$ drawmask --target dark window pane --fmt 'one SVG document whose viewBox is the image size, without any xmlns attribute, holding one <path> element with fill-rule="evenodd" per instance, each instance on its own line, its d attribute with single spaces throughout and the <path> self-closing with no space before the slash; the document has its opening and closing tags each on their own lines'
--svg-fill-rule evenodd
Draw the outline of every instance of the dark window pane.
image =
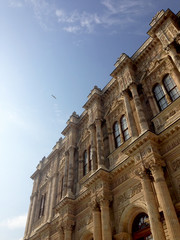
<svg viewBox="0 0 180 240">
<path fill-rule="evenodd" d="M 180 93 L 177 87 L 174 82 L 174 80 L 170 77 L 172 76 L 168 75 L 164 78 L 163 82 L 166 90 L 172 101 L 176 100 L 180 95 Z"/>
<path fill-rule="evenodd" d="M 129 139 L 130 135 L 129 137 L 128 127 L 127 123 L 126 118 L 125 116 L 122 116 L 121 121 L 121 127 L 124 141 L 127 141 L 125 140 Z"/>
<path fill-rule="evenodd" d="M 114 127 L 114 132 L 115 146 L 116 148 L 120 146 L 121 144 L 120 134 L 118 122 L 115 122 Z"/>
<path fill-rule="evenodd" d="M 156 101 L 160 110 L 162 110 L 168 106 L 167 99 L 166 101 L 165 95 L 160 85 L 159 84 L 155 86 L 153 90 Z"/>
</svg>

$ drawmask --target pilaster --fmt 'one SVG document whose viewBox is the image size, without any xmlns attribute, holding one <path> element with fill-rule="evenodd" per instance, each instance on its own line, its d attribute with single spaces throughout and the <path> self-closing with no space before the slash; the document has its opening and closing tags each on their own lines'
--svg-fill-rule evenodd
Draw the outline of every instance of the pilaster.
<svg viewBox="0 0 180 240">
<path fill-rule="evenodd" d="M 141 134 L 148 130 L 149 129 L 146 118 L 145 119 L 144 111 L 142 107 L 140 99 L 137 91 L 137 87 L 135 83 L 132 83 L 130 86 L 130 90 L 131 90 L 134 101 L 136 111 L 141 131 Z"/>
<path fill-rule="evenodd" d="M 171 240 L 176 240 L 180 239 L 180 227 L 179 223 L 174 206 L 168 189 L 164 176 L 163 170 L 161 166 L 162 165 L 160 165 L 156 163 L 151 163 L 150 166 L 151 171 L 154 178 L 154 182 L 158 200 L 160 205 L 162 208 L 164 215 L 164 216 L 169 234 Z"/>
<path fill-rule="evenodd" d="M 157 204 L 152 187 L 152 184 L 150 179 L 143 166 L 141 167 L 140 167 L 135 170 L 135 174 L 140 178 L 142 185 L 144 196 L 147 208 L 149 218 L 150 222 L 150 226 L 153 237 L 154 240 L 166 240 L 162 224 L 160 220 L 160 215 L 159 213 Z"/>
</svg>

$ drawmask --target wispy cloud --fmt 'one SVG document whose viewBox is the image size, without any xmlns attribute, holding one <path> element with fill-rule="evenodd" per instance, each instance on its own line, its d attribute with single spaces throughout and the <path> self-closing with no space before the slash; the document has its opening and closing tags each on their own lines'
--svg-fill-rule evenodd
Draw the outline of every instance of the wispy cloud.
<svg viewBox="0 0 180 240">
<path fill-rule="evenodd" d="M 86 10 L 80 11 L 76 9 L 72 9 L 71 11 L 68 11 L 62 7 L 59 7 L 57 2 L 54 0 L 50 1 L 46 0 L 10 0 L 14 5 L 23 2 L 32 7 L 35 16 L 42 28 L 46 30 L 49 30 L 55 27 L 57 22 L 61 29 L 69 33 L 92 33 L 96 31 L 99 26 L 103 29 L 108 28 L 114 26 L 118 26 L 123 28 L 129 24 L 134 23 L 137 19 L 137 17 L 141 16 L 146 13 L 144 10 L 148 11 L 149 7 L 152 3 L 152 0 L 147 1 L 141 0 L 100 0 L 96 2 L 100 7 L 98 11 L 91 11 Z"/>
<path fill-rule="evenodd" d="M 51 18 L 52 18 L 54 14 L 55 4 L 54 6 L 53 2 L 45 0 L 24 0 L 26 5 L 30 5 L 28 6 L 32 7 L 34 14 L 40 25 L 44 30 L 50 30 L 52 29 Z"/>
<path fill-rule="evenodd" d="M 19 8 L 23 7 L 23 1 L 17 0 L 9 0 L 9 5 L 10 7 Z"/>
<path fill-rule="evenodd" d="M 9 229 L 11 230 L 15 229 L 24 228 L 26 223 L 26 220 L 27 216 L 25 215 L 22 215 L 14 217 L 1 221 L 0 223 L 0 227 L 4 227 Z"/>
<path fill-rule="evenodd" d="M 81 12 L 75 10 L 70 13 L 66 13 L 65 9 L 56 9 L 55 13 L 59 23 L 62 24 L 67 25 L 63 27 L 63 31 L 64 30 L 71 33 L 83 32 L 92 33 L 96 27 L 101 26 L 102 28 L 106 28 L 110 26 L 117 26 L 124 27 L 131 23 L 135 22 L 136 18 L 144 14 L 144 9 L 151 3 L 141 0 L 103 0 L 100 2 L 101 6 L 101 12 L 97 13 L 97 12 L 90 13 L 85 11 Z"/>
<path fill-rule="evenodd" d="M 85 11 L 81 13 L 76 10 L 75 10 L 71 13 L 67 14 L 63 9 L 56 9 L 55 13 L 57 17 L 59 23 L 69 24 L 65 27 L 63 29 L 68 32 L 76 33 L 81 31 L 85 31 L 89 33 L 90 33 L 94 30 L 94 26 L 101 23 L 101 21 L 97 13 L 89 13 Z"/>
</svg>

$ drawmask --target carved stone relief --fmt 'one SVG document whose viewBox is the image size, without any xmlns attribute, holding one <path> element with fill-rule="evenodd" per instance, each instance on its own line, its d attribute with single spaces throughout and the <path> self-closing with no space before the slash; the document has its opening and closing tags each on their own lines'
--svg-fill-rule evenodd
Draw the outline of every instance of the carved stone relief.
<svg viewBox="0 0 180 240">
<path fill-rule="evenodd" d="M 142 188 L 142 184 L 140 183 L 138 183 L 138 184 L 130 188 L 125 192 L 117 197 L 116 196 L 115 203 L 115 204 L 117 208 L 127 201 L 128 200 L 130 199 L 135 195 L 141 192 Z"/>
<path fill-rule="evenodd" d="M 180 159 L 176 159 L 178 160 L 174 160 L 171 165 L 172 170 L 175 172 L 179 170 L 180 168 Z"/>
</svg>

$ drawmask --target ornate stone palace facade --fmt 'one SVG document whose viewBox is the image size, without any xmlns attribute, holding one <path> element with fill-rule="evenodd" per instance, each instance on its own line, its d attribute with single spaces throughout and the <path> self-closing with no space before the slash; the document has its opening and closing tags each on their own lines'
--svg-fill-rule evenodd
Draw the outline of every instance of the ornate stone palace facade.
<svg viewBox="0 0 180 240">
<path fill-rule="evenodd" d="M 159 11 L 150 24 L 151 28 L 148 32 L 149 37 L 145 43 L 130 57 L 123 53 L 116 62 L 114 71 L 111 73 L 112 79 L 102 90 L 95 86 L 89 95 L 84 107 L 84 112 L 79 116 L 74 112 L 68 121 L 66 126 L 62 133 L 65 137 L 57 142 L 49 156 L 42 159 L 32 177 L 34 182 L 25 232 L 24 240 L 110 240 L 114 239 L 125 240 L 151 240 L 180 240 L 180 226 L 179 222 L 180 210 L 180 13 L 174 14 L 170 9 Z"/>
</svg>

